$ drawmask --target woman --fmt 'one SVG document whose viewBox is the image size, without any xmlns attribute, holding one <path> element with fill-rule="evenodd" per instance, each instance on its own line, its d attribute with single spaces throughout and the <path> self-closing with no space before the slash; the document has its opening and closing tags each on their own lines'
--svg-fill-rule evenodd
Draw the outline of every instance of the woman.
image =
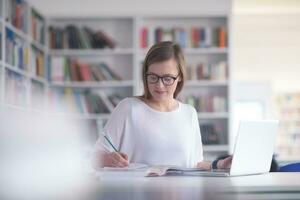
<svg viewBox="0 0 300 200">
<path fill-rule="evenodd" d="M 196 110 L 191 106 L 180 102 L 176 98 L 184 86 L 186 75 L 184 57 L 180 46 L 171 42 L 161 42 L 151 47 L 146 56 L 143 66 L 142 76 L 144 87 L 144 95 L 137 97 L 126 98 L 117 105 L 105 127 L 104 131 L 119 152 L 113 152 L 110 145 L 100 138 L 96 144 L 97 150 L 94 155 L 94 167 L 126 167 L 130 163 L 141 163 L 149 165 L 174 165 L 184 167 L 198 167 L 208 169 L 212 166 L 215 168 L 229 168 L 231 163 L 231 157 L 211 163 L 207 162 L 203 162 L 203 152 L 200 132 L 197 114 Z"/>
</svg>

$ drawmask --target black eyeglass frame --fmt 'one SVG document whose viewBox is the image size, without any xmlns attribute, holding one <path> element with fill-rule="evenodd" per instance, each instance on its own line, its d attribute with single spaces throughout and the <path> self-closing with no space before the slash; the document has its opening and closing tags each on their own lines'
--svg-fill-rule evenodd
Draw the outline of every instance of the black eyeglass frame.
<svg viewBox="0 0 300 200">
<path fill-rule="evenodd" d="M 173 85 L 176 80 L 179 76 L 179 74 L 176 76 L 175 77 L 170 75 L 166 75 L 160 76 L 156 74 L 152 73 L 148 73 L 144 76 L 146 76 L 145 79 L 146 77 L 146 82 L 152 84 L 156 84 L 161 78 L 162 83 L 166 86 L 170 86 Z M 157 77 L 157 80 L 154 82 L 148 82 L 148 76 L 151 76 L 149 75 Z M 166 84 L 164 80 L 164 78 L 168 77 L 166 78 L 172 78 L 173 80 L 172 84 Z"/>
</svg>

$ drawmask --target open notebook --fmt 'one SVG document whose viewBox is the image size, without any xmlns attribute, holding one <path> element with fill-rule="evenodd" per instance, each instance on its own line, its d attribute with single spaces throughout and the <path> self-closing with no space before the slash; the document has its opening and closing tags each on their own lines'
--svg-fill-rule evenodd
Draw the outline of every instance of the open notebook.
<svg viewBox="0 0 300 200">
<path fill-rule="evenodd" d="M 141 170 L 145 170 L 149 168 L 149 166 L 145 164 L 139 163 L 130 163 L 128 167 L 118 168 L 120 167 L 104 167 L 103 170 L 106 171 L 130 171 Z"/>
</svg>

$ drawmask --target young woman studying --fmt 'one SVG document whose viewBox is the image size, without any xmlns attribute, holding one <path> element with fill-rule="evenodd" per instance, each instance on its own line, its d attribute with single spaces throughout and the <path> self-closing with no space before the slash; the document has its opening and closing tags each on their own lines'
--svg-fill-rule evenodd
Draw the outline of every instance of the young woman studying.
<svg viewBox="0 0 300 200">
<path fill-rule="evenodd" d="M 106 136 L 105 140 L 100 137 L 95 146 L 95 151 L 93 157 L 93 165 L 95 168 L 108 167 L 125 167 L 132 163 L 142 163 L 148 165 L 174 165 L 184 167 L 198 167 L 206 169 L 215 168 L 230 168 L 231 161 L 231 157 L 211 162 L 203 162 L 203 151 L 197 113 L 195 109 L 191 106 L 183 103 L 176 99 L 183 88 L 186 76 L 186 69 L 184 56 L 180 46 L 171 42 L 162 42 L 152 46 L 147 54 L 143 64 L 142 77 L 144 88 L 144 93 L 142 96 L 126 98 L 118 104 L 104 128 L 103 134 Z"/>
</svg>

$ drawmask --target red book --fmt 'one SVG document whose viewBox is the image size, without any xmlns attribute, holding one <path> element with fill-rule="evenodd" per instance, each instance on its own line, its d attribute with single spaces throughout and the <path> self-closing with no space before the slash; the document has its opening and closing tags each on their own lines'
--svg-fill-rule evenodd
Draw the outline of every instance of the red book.
<svg viewBox="0 0 300 200">
<path fill-rule="evenodd" d="M 144 26 L 141 30 L 140 40 L 141 48 L 147 48 L 148 46 L 148 29 L 145 27 Z"/>
<path fill-rule="evenodd" d="M 79 74 L 77 68 L 78 70 L 78 66 L 76 66 L 80 63 L 75 62 L 71 62 L 70 68 L 71 72 L 71 80 L 74 81 L 79 81 L 80 79 Z"/>
<path fill-rule="evenodd" d="M 84 81 L 90 81 L 92 80 L 90 68 L 88 64 L 85 64 L 81 63 L 80 62 L 79 67 L 80 71 L 79 69 L 81 75 L 81 79 Z"/>
<path fill-rule="evenodd" d="M 200 36 L 200 32 L 198 28 L 194 27 L 192 29 L 192 43 L 194 48 L 198 48 L 199 46 Z"/>
<path fill-rule="evenodd" d="M 22 23 L 22 7 L 19 3 L 17 6 L 16 4 L 16 11 L 15 22 L 15 26 L 19 29 L 23 28 L 21 27 Z"/>
</svg>

